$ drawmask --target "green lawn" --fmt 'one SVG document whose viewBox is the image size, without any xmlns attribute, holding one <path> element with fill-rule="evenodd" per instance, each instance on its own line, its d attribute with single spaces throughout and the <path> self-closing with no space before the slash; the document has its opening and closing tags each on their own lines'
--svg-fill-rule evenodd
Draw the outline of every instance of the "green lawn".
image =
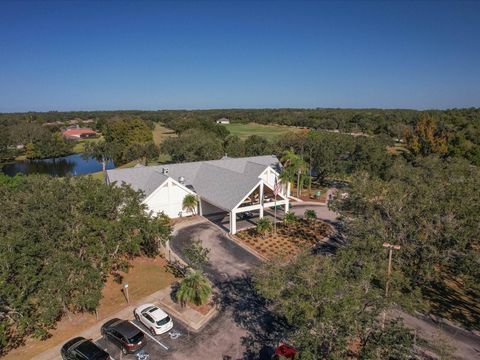
<svg viewBox="0 0 480 360">
<path fill-rule="evenodd" d="M 237 135 L 243 140 L 252 135 L 257 135 L 262 136 L 266 138 L 270 141 L 274 141 L 279 137 L 285 135 L 289 133 L 297 133 L 305 131 L 302 129 L 291 128 L 287 126 L 277 125 L 265 125 L 254 123 L 243 124 L 237 123 L 223 125 L 228 129 L 232 135 Z"/>
<path fill-rule="evenodd" d="M 103 136 L 96 137 L 98 138 L 85 139 L 77 141 L 76 142 L 73 148 L 73 152 L 76 153 L 81 153 L 84 151 L 84 147 L 86 143 L 94 143 L 99 141 L 103 139 Z"/>
</svg>

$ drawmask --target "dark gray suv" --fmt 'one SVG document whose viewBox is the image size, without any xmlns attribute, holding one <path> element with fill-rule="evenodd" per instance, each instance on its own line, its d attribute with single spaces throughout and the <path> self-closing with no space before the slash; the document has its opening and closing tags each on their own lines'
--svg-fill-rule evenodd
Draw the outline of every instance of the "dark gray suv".
<svg viewBox="0 0 480 360">
<path fill-rule="evenodd" d="M 135 353 L 146 345 L 146 339 L 144 333 L 135 326 L 130 321 L 115 318 L 103 324 L 101 331 L 102 335 L 121 349 L 123 354 Z"/>
</svg>

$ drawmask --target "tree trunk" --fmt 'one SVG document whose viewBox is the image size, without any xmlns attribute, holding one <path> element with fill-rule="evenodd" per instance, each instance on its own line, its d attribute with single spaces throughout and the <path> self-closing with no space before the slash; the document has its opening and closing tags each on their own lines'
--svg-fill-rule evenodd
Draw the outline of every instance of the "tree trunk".
<svg viewBox="0 0 480 360">
<path fill-rule="evenodd" d="M 300 181 L 301 171 L 298 171 L 297 176 L 297 198 L 299 198 L 301 194 L 300 185 Z"/>
<path fill-rule="evenodd" d="M 104 156 L 102 156 L 102 172 L 104 177 L 104 181 L 106 185 L 108 183 L 106 169 L 106 160 Z"/>
</svg>

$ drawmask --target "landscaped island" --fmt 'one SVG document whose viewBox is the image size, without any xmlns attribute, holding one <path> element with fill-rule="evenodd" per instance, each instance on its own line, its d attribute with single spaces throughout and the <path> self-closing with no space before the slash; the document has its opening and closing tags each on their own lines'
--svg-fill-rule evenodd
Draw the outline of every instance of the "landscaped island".
<svg viewBox="0 0 480 360">
<path fill-rule="evenodd" d="M 239 232 L 236 235 L 237 239 L 260 254 L 268 259 L 273 259 L 277 257 L 290 258 L 301 252 L 313 248 L 318 245 L 334 232 L 331 226 L 320 220 L 316 219 L 310 220 L 302 219 L 298 219 L 292 223 L 282 224 L 284 223 L 277 224 L 277 231 L 269 231 L 264 235 L 259 234 L 258 230 L 254 228 Z"/>
</svg>

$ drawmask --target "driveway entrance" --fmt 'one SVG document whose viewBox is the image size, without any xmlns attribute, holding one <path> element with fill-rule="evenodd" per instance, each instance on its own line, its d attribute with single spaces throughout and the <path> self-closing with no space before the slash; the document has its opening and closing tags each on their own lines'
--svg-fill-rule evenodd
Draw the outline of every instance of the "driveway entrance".
<svg viewBox="0 0 480 360">
<path fill-rule="evenodd" d="M 203 271 L 219 290 L 216 301 L 219 307 L 219 314 L 213 319 L 197 334 L 191 338 L 191 344 L 168 354 L 165 358 L 174 359 L 221 359 L 225 356 L 229 356 L 233 359 L 243 359 L 251 350 L 249 345 L 245 345 L 244 339 L 252 338 L 252 326 L 258 327 L 256 318 L 251 317 L 254 312 L 256 317 L 262 317 L 265 313 L 261 304 L 253 304 L 257 299 L 248 274 L 250 269 L 261 263 L 259 259 L 231 240 L 227 236 L 220 228 L 204 218 L 193 224 L 186 224 L 182 227 L 176 227 L 170 245 L 173 251 L 185 261 L 184 250 L 193 240 L 200 240 L 203 246 L 210 249 L 209 260 Z"/>
</svg>

